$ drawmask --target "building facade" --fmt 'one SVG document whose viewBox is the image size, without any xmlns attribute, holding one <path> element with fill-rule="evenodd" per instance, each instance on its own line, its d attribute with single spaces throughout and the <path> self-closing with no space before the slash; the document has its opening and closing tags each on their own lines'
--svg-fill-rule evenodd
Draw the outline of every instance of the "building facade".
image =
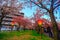
<svg viewBox="0 0 60 40">
<path fill-rule="evenodd" d="M 3 19 L 2 24 L 2 28 L 11 28 L 12 26 L 11 21 L 12 23 L 13 17 L 17 17 L 20 16 L 24 17 L 24 13 L 18 12 L 20 13 L 10 14 L 5 15 L 5 17 Z M 0 12 L 0 21 L 1 19 L 2 14 Z"/>
</svg>

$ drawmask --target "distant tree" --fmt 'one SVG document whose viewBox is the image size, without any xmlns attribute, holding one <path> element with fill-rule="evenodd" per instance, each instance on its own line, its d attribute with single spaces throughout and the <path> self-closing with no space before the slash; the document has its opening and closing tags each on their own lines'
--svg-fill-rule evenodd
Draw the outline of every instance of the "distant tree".
<svg viewBox="0 0 60 40">
<path fill-rule="evenodd" d="M 17 31 L 19 31 L 20 27 L 23 26 L 24 31 L 26 28 L 27 27 L 31 26 L 32 24 L 31 20 L 27 18 L 20 16 L 17 17 L 14 17 L 13 20 L 15 22 L 20 26 L 17 27 Z M 16 21 L 16 19 L 17 19 L 17 20 Z"/>
<path fill-rule="evenodd" d="M 21 16 L 15 17 L 17 16 L 13 17 L 13 21 L 11 22 L 14 22 L 18 24 L 16 28 L 17 28 L 17 31 L 19 31 L 21 24 L 22 26 L 23 21 L 23 17 Z M 16 21 L 16 19 L 17 19 L 17 20 Z"/>
<path fill-rule="evenodd" d="M 37 6 L 40 8 L 44 9 L 45 10 L 49 13 L 53 27 L 54 40 L 57 40 L 58 38 L 57 36 L 58 32 L 58 27 L 55 19 L 54 12 L 55 11 L 59 8 L 60 4 L 60 0 L 25 0 L 25 3 L 29 3 L 31 6 L 32 7 L 36 5 Z"/>
<path fill-rule="evenodd" d="M 40 11 L 37 7 L 36 12 L 37 13 L 33 13 L 33 17 L 30 19 L 34 21 L 34 24 L 33 24 L 37 32 L 40 33 L 39 28 L 41 27 L 38 27 L 38 20 L 42 20 L 44 24 L 41 26 L 51 23 L 50 22 L 50 21 L 44 18 L 41 17 L 43 16 L 47 13 L 41 13 L 41 9 Z M 44 27 L 45 27 L 46 26 L 44 26 Z"/>
<path fill-rule="evenodd" d="M 7 14 L 12 14 L 12 15 L 18 13 L 22 9 L 22 5 L 23 3 L 18 3 L 18 0 L 0 0 L 0 14 L 1 14 L 1 17 L 0 17 L 0 31 L 1 31 L 2 23 L 4 17 L 6 16 Z M 18 3 L 18 4 L 17 4 Z"/>
</svg>

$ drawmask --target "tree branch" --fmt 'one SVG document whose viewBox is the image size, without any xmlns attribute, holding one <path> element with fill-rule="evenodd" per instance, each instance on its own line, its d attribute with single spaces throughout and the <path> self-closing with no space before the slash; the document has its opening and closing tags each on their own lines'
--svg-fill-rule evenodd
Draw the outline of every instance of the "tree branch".
<svg viewBox="0 0 60 40">
<path fill-rule="evenodd" d="M 59 5 L 55 6 L 53 10 L 54 10 L 58 7 L 60 6 L 60 4 L 57 4 Z"/>
<path fill-rule="evenodd" d="M 43 8 L 47 10 L 48 11 L 49 11 L 45 6 L 44 7 L 42 3 L 39 4 L 42 6 L 40 6 L 34 2 L 30 0 L 30 1 L 36 5 L 40 8 Z"/>
<path fill-rule="evenodd" d="M 48 12 L 49 10 L 41 3 L 40 3 L 42 7 L 43 8 L 47 10 Z"/>
</svg>

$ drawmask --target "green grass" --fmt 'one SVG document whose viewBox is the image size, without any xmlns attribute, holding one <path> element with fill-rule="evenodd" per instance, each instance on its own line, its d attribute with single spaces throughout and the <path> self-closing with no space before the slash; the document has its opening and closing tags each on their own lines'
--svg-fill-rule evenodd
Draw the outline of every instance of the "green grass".
<svg viewBox="0 0 60 40">
<path fill-rule="evenodd" d="M 22 31 L 17 32 L 19 31 L 6 32 L 8 31 L 4 32 L 0 32 L 0 40 L 50 40 L 52 39 L 43 34 L 41 35 L 42 34 L 37 34 L 37 32 L 33 30 L 24 30 L 26 31 L 20 30 Z"/>
</svg>

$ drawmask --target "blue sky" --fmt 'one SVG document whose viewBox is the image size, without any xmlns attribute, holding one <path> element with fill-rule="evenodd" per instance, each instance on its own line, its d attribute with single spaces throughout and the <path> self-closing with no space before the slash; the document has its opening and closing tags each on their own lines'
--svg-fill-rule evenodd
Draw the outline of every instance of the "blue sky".
<svg viewBox="0 0 60 40">
<path fill-rule="evenodd" d="M 36 7 L 31 8 L 33 9 L 26 7 L 28 6 L 24 6 L 24 10 L 23 8 L 21 12 L 23 12 L 25 14 L 23 15 L 29 17 L 33 15 L 33 12 L 35 12 Z M 19 0 L 20 2 L 24 2 L 25 1 Z"/>
<path fill-rule="evenodd" d="M 21 12 L 23 12 L 25 16 L 29 17 L 33 15 L 33 12 L 35 12 L 35 8 L 31 9 L 26 7 L 25 8 L 24 10 L 23 8 Z"/>
<path fill-rule="evenodd" d="M 30 17 L 34 16 L 33 15 L 33 11 L 35 14 L 36 10 L 36 5 L 35 7 L 31 7 L 33 8 L 31 9 L 27 7 L 24 8 L 24 10 L 23 8 L 21 12 L 23 12 L 25 16 Z M 58 10 L 57 11 L 58 14 L 55 14 L 55 16 L 59 17 L 60 15 L 59 13 L 60 9 Z M 44 18 L 48 19 L 48 18 L 45 14 Z M 19 0 L 19 1 L 20 1 L 21 0 Z M 55 13 L 56 13 L 56 12 L 55 11 Z"/>
<path fill-rule="evenodd" d="M 28 18 L 33 17 L 33 13 L 36 13 L 36 6 L 34 7 L 32 7 L 32 9 L 25 7 L 25 9 L 22 9 L 21 13 L 22 12 L 23 12 L 25 17 L 30 17 Z M 44 18 L 47 19 L 48 19 L 47 15 L 44 15 Z"/>
</svg>

